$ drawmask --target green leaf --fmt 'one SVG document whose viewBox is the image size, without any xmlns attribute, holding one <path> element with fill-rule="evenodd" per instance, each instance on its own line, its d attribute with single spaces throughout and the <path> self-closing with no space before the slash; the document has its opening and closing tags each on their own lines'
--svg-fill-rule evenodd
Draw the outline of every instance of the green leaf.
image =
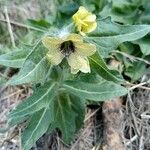
<svg viewBox="0 0 150 150">
<path fill-rule="evenodd" d="M 31 115 L 31 114 L 24 116 L 18 116 L 14 117 L 16 116 L 8 118 L 8 128 L 10 128 L 21 123 L 22 123 L 28 119 Z M 8 115 L 8 117 L 9 117 L 9 116 Z"/>
<path fill-rule="evenodd" d="M 148 55 L 150 55 L 150 35 L 147 36 L 134 42 L 132 42 L 139 45 L 142 52 L 145 56 Z"/>
<path fill-rule="evenodd" d="M 77 3 L 73 2 L 69 2 L 71 3 L 66 3 L 62 5 L 59 6 L 58 9 L 60 12 L 66 15 L 72 15 L 77 11 L 78 7 L 79 7 Z"/>
<path fill-rule="evenodd" d="M 113 21 L 125 24 L 149 24 L 150 22 L 150 4 L 149 0 L 131 0 L 133 1 L 125 0 L 111 0 L 104 8 L 100 13 L 100 16 L 104 18 L 111 16 L 111 17 Z"/>
<path fill-rule="evenodd" d="M 31 26 L 39 28 L 46 29 L 51 27 L 51 24 L 45 20 L 41 19 L 40 20 L 28 19 L 27 22 L 27 24 L 31 25 Z"/>
<path fill-rule="evenodd" d="M 107 16 L 111 16 L 112 20 L 116 22 L 127 24 L 131 24 L 135 23 L 135 21 L 139 19 L 139 14 L 138 14 L 140 10 L 139 7 L 140 9 L 141 3 L 143 1 L 137 0 L 131 0 L 133 1 L 125 0 L 112 0 L 110 4 L 109 2 L 102 11 L 101 13 L 100 11 L 100 16 L 104 18 L 109 17 Z"/>
<path fill-rule="evenodd" d="M 84 99 L 81 99 L 73 95 L 68 95 L 68 98 L 71 104 L 72 111 L 73 110 L 76 114 L 75 122 L 76 124 L 76 131 L 78 131 L 81 127 L 83 124 L 85 116 L 85 103 Z"/>
<path fill-rule="evenodd" d="M 49 82 L 43 86 L 38 88 L 34 91 L 33 95 L 28 98 L 25 100 L 20 104 L 9 114 L 9 118 L 10 122 L 15 119 L 17 118 L 21 118 L 32 114 L 37 111 L 38 111 L 44 107 L 48 107 L 51 102 L 53 99 L 57 91 L 57 87 L 56 83 L 51 82 L 50 84 Z"/>
<path fill-rule="evenodd" d="M 68 92 L 73 94 L 81 98 L 86 99 L 92 100 L 95 101 L 103 101 L 113 99 L 113 98 L 121 96 L 126 94 L 127 93 L 127 89 L 121 86 L 111 82 L 105 81 L 102 82 L 97 84 L 86 83 L 84 82 L 70 81 L 66 81 L 63 85 L 63 86 Z"/>
<path fill-rule="evenodd" d="M 140 16 L 139 21 L 141 23 L 143 23 L 150 24 L 150 8 L 149 10 L 150 6 L 150 1 L 148 0 L 142 0 L 143 6 L 142 4 L 143 10 L 143 11 Z"/>
<path fill-rule="evenodd" d="M 14 50 L 8 53 L 4 54 L 0 56 L 0 65 L 8 66 L 9 67 L 18 68 L 22 67 L 23 63 L 25 60 L 25 59 L 29 53 L 31 51 L 26 49 L 20 49 L 22 50 L 16 49 L 18 50 Z"/>
<path fill-rule="evenodd" d="M 124 80 L 116 76 L 119 76 L 119 72 L 116 71 L 117 73 L 116 75 L 115 71 L 116 70 L 110 70 L 107 66 L 103 59 L 101 58 L 99 54 L 95 53 L 95 54 L 90 57 L 89 56 L 90 63 L 92 67 L 92 69 L 94 69 L 96 73 L 98 73 L 100 76 L 109 81 L 118 82 L 116 83 L 120 82 L 124 82 L 122 81 Z"/>
<path fill-rule="evenodd" d="M 63 140 L 67 143 L 69 142 L 75 132 L 76 129 L 75 124 L 75 118 L 76 114 L 71 110 L 70 102 L 66 97 L 62 96 L 58 96 L 55 100 L 54 109 L 54 116 L 55 120 L 54 121 L 55 127 L 59 128 L 61 130 L 63 138 Z"/>
<path fill-rule="evenodd" d="M 80 128 L 83 122 L 84 116 L 84 112 L 85 110 L 83 102 L 78 98 L 71 96 L 67 94 L 61 94 L 57 96 L 54 102 L 54 120 L 53 124 L 51 128 L 59 128 L 62 134 L 62 139 L 63 137 L 64 142 L 69 143 L 72 138 L 73 137 L 75 132 Z"/>
<path fill-rule="evenodd" d="M 84 122 L 85 112 L 85 101 L 82 99 L 73 95 L 64 93 L 62 93 L 58 96 L 57 96 L 53 102 L 54 102 L 54 108 L 53 106 L 54 114 L 54 121 L 51 123 L 47 132 L 50 133 L 56 128 L 58 128 L 61 132 L 62 137 L 64 141 L 64 142 L 69 143 L 73 137 L 75 133 L 76 132 L 80 129 Z M 70 128 L 71 125 L 71 130 Z"/>
<path fill-rule="evenodd" d="M 25 150 L 29 150 L 36 142 L 47 130 L 49 126 L 53 119 L 52 117 L 51 119 L 51 110 L 48 108 L 44 108 L 46 109 L 43 109 L 35 113 L 32 117 L 28 125 L 25 129 L 22 134 L 22 149 Z"/>
<path fill-rule="evenodd" d="M 134 65 L 128 67 L 128 68 L 125 69 L 125 75 L 131 78 L 132 82 L 135 81 L 136 81 L 145 74 L 150 72 L 150 68 L 146 68 L 146 64 L 142 62 L 135 62 L 131 63 Z"/>
<path fill-rule="evenodd" d="M 23 65 L 23 66 L 17 75 L 11 78 L 8 82 L 8 84 L 15 85 L 26 83 L 40 83 L 44 81 L 48 71 L 50 67 L 50 65 L 46 57 L 47 49 L 46 49 L 41 45 L 38 43 L 33 49 L 29 55 L 27 57 Z"/>
<path fill-rule="evenodd" d="M 33 30 L 29 32 L 22 38 L 21 37 L 20 43 L 21 43 L 25 44 L 23 45 L 34 46 L 34 44 L 38 42 L 39 39 L 43 37 L 43 33 L 38 31 Z"/>
<path fill-rule="evenodd" d="M 107 19 L 97 20 L 98 26 L 97 24 L 97 29 L 84 39 L 88 42 L 94 43 L 97 47 L 98 52 L 104 57 L 107 57 L 109 53 L 116 49 L 118 45 L 124 42 L 130 41 L 134 41 L 139 39 L 141 38 L 150 32 L 150 25 L 120 25 L 111 21 L 110 18 L 105 18 Z"/>
</svg>

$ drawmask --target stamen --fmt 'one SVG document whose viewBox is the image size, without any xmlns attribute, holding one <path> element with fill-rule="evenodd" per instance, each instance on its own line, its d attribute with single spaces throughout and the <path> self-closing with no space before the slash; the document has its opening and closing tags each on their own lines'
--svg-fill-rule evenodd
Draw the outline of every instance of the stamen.
<svg viewBox="0 0 150 150">
<path fill-rule="evenodd" d="M 75 47 L 73 42 L 71 41 L 67 41 L 63 42 L 60 46 L 60 49 L 61 53 L 65 55 L 65 57 L 68 57 L 71 53 L 75 52 Z"/>
</svg>

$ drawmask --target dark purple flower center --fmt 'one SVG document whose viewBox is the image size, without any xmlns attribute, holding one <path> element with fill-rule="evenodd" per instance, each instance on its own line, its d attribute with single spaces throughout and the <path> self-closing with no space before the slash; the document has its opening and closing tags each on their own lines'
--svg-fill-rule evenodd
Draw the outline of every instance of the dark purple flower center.
<svg viewBox="0 0 150 150">
<path fill-rule="evenodd" d="M 65 55 L 65 57 L 68 57 L 71 53 L 75 52 L 75 48 L 74 43 L 70 40 L 68 41 L 64 41 L 66 42 L 61 43 L 60 48 L 61 53 Z"/>
</svg>

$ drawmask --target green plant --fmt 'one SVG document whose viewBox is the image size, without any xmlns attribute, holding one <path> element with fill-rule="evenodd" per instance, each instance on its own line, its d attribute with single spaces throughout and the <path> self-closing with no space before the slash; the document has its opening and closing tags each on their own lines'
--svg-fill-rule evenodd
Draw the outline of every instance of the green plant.
<svg viewBox="0 0 150 150">
<path fill-rule="evenodd" d="M 53 37 L 54 40 L 60 33 L 62 34 L 66 33 L 70 35 L 73 32 L 77 34 L 74 24 L 72 24 L 72 20 L 68 17 L 65 19 L 65 23 L 62 29 L 57 28 L 62 24 L 62 18 L 66 13 L 75 12 L 76 8 L 66 10 L 71 5 L 63 6 L 61 7 L 56 15 L 53 23 L 51 24 L 44 20 L 30 20 L 27 22 L 39 30 L 35 32 L 33 31 L 22 40 L 24 43 L 28 43 L 28 45 L 21 44 L 14 50 L 0 56 L 0 64 L 6 66 L 20 69 L 18 74 L 12 77 L 6 84 L 9 85 L 31 84 L 34 88 L 32 95 L 21 103 L 9 114 L 8 127 L 9 128 L 17 124 L 27 120 L 27 125 L 22 134 L 22 146 L 24 150 L 29 150 L 38 139 L 46 132 L 51 132 L 56 128 L 61 131 L 61 134 L 64 142 L 69 143 L 73 136 L 81 127 L 83 123 L 86 103 L 89 101 L 93 101 L 97 102 L 109 100 L 115 97 L 119 97 L 124 95 L 127 93 L 126 82 L 121 74 L 123 72 L 134 80 L 136 80 L 140 77 L 141 72 L 133 78 L 134 71 L 137 73 L 136 65 L 129 63 L 131 62 L 127 58 L 123 59 L 123 56 L 115 51 L 115 49 L 119 48 L 120 52 L 134 53 L 135 49 L 135 45 L 139 45 L 143 54 L 149 55 L 149 51 L 145 51 L 145 46 L 150 44 L 145 39 L 149 38 L 150 25 L 128 25 L 120 24 L 130 20 L 122 21 L 118 20 L 111 15 L 113 22 L 109 16 L 104 16 L 104 11 L 113 9 L 109 2 L 104 8 L 97 18 L 97 28 L 92 32 L 82 37 L 84 42 L 92 44 L 96 46 L 96 53 L 87 57 L 90 65 L 91 71 L 90 73 L 86 73 L 78 72 L 82 68 L 78 68 L 76 74 L 72 74 L 69 66 L 65 59 L 58 65 L 52 65 L 52 58 L 48 58 L 47 55 L 49 51 L 42 43 L 44 37 Z M 104 60 L 109 58 L 114 53 L 116 59 L 124 62 L 124 69 L 121 73 L 117 70 L 114 70 L 107 66 Z M 103 9 L 103 5 L 107 2 L 103 1 L 102 2 L 100 9 L 98 4 L 91 1 L 90 4 L 90 8 L 93 8 L 96 13 Z M 71 4 L 77 6 L 78 3 Z M 146 64 L 144 63 L 139 66 L 144 65 Z M 114 21 L 118 22 L 120 23 L 115 23 Z"/>
</svg>

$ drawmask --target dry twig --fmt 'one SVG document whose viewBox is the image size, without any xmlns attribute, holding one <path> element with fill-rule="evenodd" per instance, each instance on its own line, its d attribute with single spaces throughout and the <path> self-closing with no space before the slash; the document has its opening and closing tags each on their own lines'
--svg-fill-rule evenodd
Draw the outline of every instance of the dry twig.
<svg viewBox="0 0 150 150">
<path fill-rule="evenodd" d="M 6 18 L 7 21 L 8 29 L 10 36 L 13 48 L 14 47 L 15 49 L 16 45 L 15 47 L 15 42 L 12 30 L 11 23 L 10 25 L 10 20 L 8 14 L 7 8 L 6 5 L 4 10 Z"/>
</svg>

